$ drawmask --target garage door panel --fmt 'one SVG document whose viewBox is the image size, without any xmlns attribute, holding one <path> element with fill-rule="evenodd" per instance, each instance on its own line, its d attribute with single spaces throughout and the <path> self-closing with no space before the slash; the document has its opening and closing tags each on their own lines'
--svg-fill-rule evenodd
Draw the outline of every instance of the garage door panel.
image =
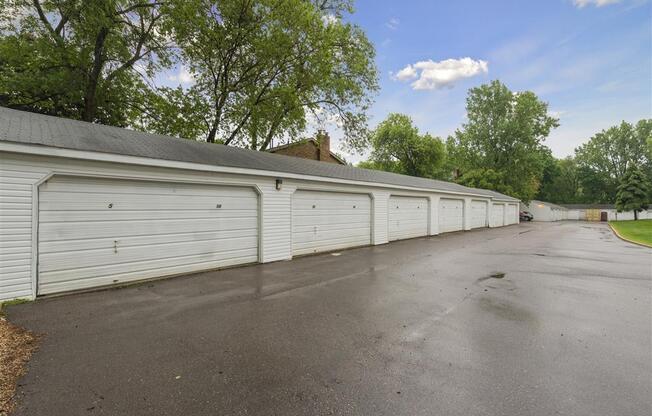
<svg viewBox="0 0 652 416">
<path fill-rule="evenodd" d="M 194 197 L 186 195 L 112 195 L 88 194 L 69 194 L 53 197 L 40 194 L 39 199 L 39 206 L 43 211 L 58 210 L 105 210 L 110 209 L 114 211 L 125 210 L 155 210 L 164 208 L 168 210 L 216 209 L 218 204 L 222 210 L 237 210 L 251 208 L 252 203 L 257 198 L 225 198 L 206 196 L 200 196 Z"/>
<path fill-rule="evenodd" d="M 507 225 L 514 224 L 516 223 L 516 219 L 517 211 L 516 207 L 514 204 L 510 204 L 508 205 L 507 206 Z"/>
<path fill-rule="evenodd" d="M 258 256 L 252 256 L 249 249 L 242 250 L 231 250 L 226 258 L 220 258 L 216 256 L 198 255 L 187 256 L 119 264 L 107 266 L 99 266 L 47 272 L 45 276 L 45 282 L 40 284 L 41 293 L 53 293 L 68 290 L 73 286 L 78 289 L 111 284 L 158 277 L 175 274 L 197 272 L 212 269 L 256 262 Z M 161 274 L 161 267 L 165 268 L 166 274 Z"/>
<path fill-rule="evenodd" d="M 367 239 L 360 235 L 352 235 L 342 236 L 342 234 L 337 232 L 332 231 L 330 232 L 320 232 L 318 235 L 319 239 L 320 247 L 338 245 L 342 244 L 349 243 L 357 245 L 362 245 L 369 244 Z M 305 235 L 304 234 L 304 238 L 309 236 Z"/>
<path fill-rule="evenodd" d="M 494 227 L 503 226 L 504 224 L 504 205 L 500 204 L 494 204 L 492 207 L 492 224 Z"/>
<path fill-rule="evenodd" d="M 39 243 L 39 254 L 45 254 L 59 252 L 70 250 L 89 250 L 105 248 L 113 245 L 114 240 L 109 238 L 95 238 L 93 239 L 65 240 L 43 242 Z M 174 241 L 179 242 L 189 241 L 190 242 L 197 242 L 207 240 L 214 240 L 257 236 L 257 231 L 249 229 L 248 230 L 216 231 L 180 234 L 173 234 Z M 120 247 L 128 247 L 152 244 L 164 244 L 170 242 L 171 234 L 162 234 L 158 235 L 153 235 L 122 237 L 119 242 Z"/>
<path fill-rule="evenodd" d="M 293 255 L 299 255 L 371 244 L 371 201 L 368 195 L 313 191 L 298 191 L 293 195 L 292 216 L 292 239 Z"/>
<path fill-rule="evenodd" d="M 137 262 L 143 259 L 154 260 L 167 258 L 171 256 L 178 257 L 188 256 L 193 254 L 219 257 L 219 255 L 226 256 L 229 251 L 245 249 L 256 244 L 257 236 L 212 240 L 151 244 L 147 244 L 136 246 L 122 247 L 119 240 L 115 249 L 111 241 L 107 241 L 104 248 L 75 250 L 75 252 L 63 251 L 41 254 L 39 265 L 43 270 L 54 271 L 79 267 L 80 268 L 125 263 Z"/>
<path fill-rule="evenodd" d="M 361 212 L 357 210 L 355 214 L 345 214 L 335 217 L 328 215 L 319 216 L 318 213 L 311 212 L 312 216 L 305 213 L 299 213 L 293 217 L 293 224 L 299 227 L 304 226 L 321 225 L 326 226 L 330 225 L 337 226 L 354 223 L 365 223 L 369 218 L 369 211 Z M 331 213 L 323 213 L 327 215 Z"/>
<path fill-rule="evenodd" d="M 77 210 L 53 211 L 45 211 L 40 214 L 40 223 L 63 222 L 97 221 L 140 220 L 162 220 L 199 219 L 226 218 L 253 217 L 257 216 L 257 209 L 227 210 L 205 209 L 187 210 L 148 210 L 144 211 L 136 210 L 110 210 L 106 208 L 102 210 L 89 211 Z"/>
<path fill-rule="evenodd" d="M 69 239 L 74 240 L 89 238 L 116 237 L 117 236 L 124 237 L 144 235 L 169 234 L 192 232 L 219 231 L 248 230 L 257 226 L 257 218 L 215 218 L 210 219 L 166 220 L 153 220 L 86 222 L 45 223 L 39 226 L 39 232 L 42 236 L 41 241 L 57 241 Z"/>
<path fill-rule="evenodd" d="M 355 213 L 361 210 L 370 210 L 370 205 L 369 201 L 358 200 L 336 201 L 314 201 L 298 200 L 293 206 L 295 211 L 309 213 L 315 210 L 335 210 L 342 213 Z"/>
<path fill-rule="evenodd" d="M 391 196 L 388 203 L 388 222 L 389 240 L 392 241 L 401 239 L 414 238 L 428 235 L 428 219 L 429 215 L 428 208 L 428 199 L 423 197 L 395 196 Z"/>
<path fill-rule="evenodd" d="M 448 199 L 440 198 L 439 213 L 439 218 L 440 232 L 450 232 L 463 230 L 464 226 L 464 200 Z"/>
<path fill-rule="evenodd" d="M 257 261 L 258 256 L 258 198 L 253 189 L 191 184 L 183 185 L 141 181 L 87 178 L 54 177 L 47 182 L 39 194 L 39 294 L 91 287 L 101 282 L 112 283 L 158 276 Z M 114 204 L 110 209 L 107 200 Z"/>
<path fill-rule="evenodd" d="M 332 251 L 363 246 L 370 244 L 370 240 L 360 236 L 356 237 L 338 237 L 328 238 L 319 236 L 319 243 L 317 246 L 313 245 L 307 247 L 293 246 L 294 250 L 293 255 L 299 256 L 301 255 Z"/>
<path fill-rule="evenodd" d="M 225 185 L 219 186 L 207 184 L 155 181 L 140 181 L 124 179 L 115 179 L 69 176 L 56 176 L 54 181 L 49 180 L 40 188 L 43 195 L 51 192 L 68 194 L 75 193 L 94 194 L 98 193 L 98 186 L 102 189 L 101 194 L 117 194 L 121 195 L 130 194 L 143 194 L 174 195 L 223 197 L 227 198 L 242 197 L 251 198 L 252 188 Z M 130 186 L 125 188 L 123 182 L 129 182 Z"/>
<path fill-rule="evenodd" d="M 487 201 L 471 201 L 471 228 L 479 228 L 487 226 Z"/>
<path fill-rule="evenodd" d="M 325 246 L 331 246 L 335 245 L 342 248 L 358 246 L 370 244 L 370 228 L 356 228 L 348 228 L 344 233 L 341 229 L 329 230 L 324 230 L 318 229 L 315 233 L 314 229 L 304 231 L 300 230 L 293 234 L 293 245 L 297 251 L 307 252 L 308 253 L 324 251 Z"/>
<path fill-rule="evenodd" d="M 336 233 L 340 232 L 341 234 L 342 227 L 346 226 L 349 233 L 346 234 L 352 233 L 356 235 L 361 235 L 370 230 L 369 225 L 363 224 L 340 223 L 338 224 L 333 224 L 315 225 L 317 224 L 300 225 L 293 227 L 296 234 L 309 233 L 314 233 L 316 226 L 318 232 L 322 233 L 326 233 L 331 232 Z"/>
</svg>

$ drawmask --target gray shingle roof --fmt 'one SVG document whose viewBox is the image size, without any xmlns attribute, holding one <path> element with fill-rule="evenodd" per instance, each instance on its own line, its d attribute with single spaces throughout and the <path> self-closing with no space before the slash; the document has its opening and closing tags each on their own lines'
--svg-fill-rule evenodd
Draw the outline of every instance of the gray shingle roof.
<svg viewBox="0 0 652 416">
<path fill-rule="evenodd" d="M 505 200 L 517 200 L 496 192 L 466 187 L 453 183 L 328 163 L 269 153 L 146 133 L 120 128 L 14 110 L 0 107 L 0 141 L 53 147 L 57 148 L 105 153 L 208 165 L 249 169 L 316 176 L 340 179 L 446 191 L 478 194 Z"/>
</svg>

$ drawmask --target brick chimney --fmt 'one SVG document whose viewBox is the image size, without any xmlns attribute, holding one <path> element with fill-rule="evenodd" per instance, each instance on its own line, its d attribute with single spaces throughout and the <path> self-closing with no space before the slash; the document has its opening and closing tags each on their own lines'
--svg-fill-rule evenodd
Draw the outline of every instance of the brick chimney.
<svg viewBox="0 0 652 416">
<path fill-rule="evenodd" d="M 330 138 L 328 134 L 325 130 L 319 130 L 317 134 L 317 140 L 319 147 L 319 161 L 329 161 L 330 155 Z"/>
</svg>

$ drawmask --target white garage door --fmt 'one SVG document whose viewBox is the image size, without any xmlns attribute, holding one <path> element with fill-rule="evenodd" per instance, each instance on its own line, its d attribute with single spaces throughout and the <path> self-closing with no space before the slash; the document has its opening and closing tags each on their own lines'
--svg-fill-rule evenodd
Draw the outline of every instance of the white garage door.
<svg viewBox="0 0 652 416">
<path fill-rule="evenodd" d="M 449 199 L 441 198 L 439 206 L 439 232 L 442 233 L 463 230 L 464 226 L 464 217 L 463 200 Z"/>
<path fill-rule="evenodd" d="M 175 274 L 191 272 L 258 261 L 258 196 L 251 188 L 108 179 L 97 179 L 61 176 L 52 178 L 39 188 L 38 265 L 38 294 L 45 294 Z"/>
<path fill-rule="evenodd" d="M 371 244 L 371 205 L 370 196 L 363 194 L 356 194 L 299 190 L 293 195 L 292 210 L 292 249 L 293 255 L 299 255 L 340 249 Z"/>
<path fill-rule="evenodd" d="M 389 224 L 389 241 L 425 236 L 428 234 L 428 199 L 417 197 L 391 196 L 389 200 L 388 212 Z"/>
<path fill-rule="evenodd" d="M 502 204 L 493 204 L 492 209 L 492 226 L 495 227 L 503 226 L 504 224 L 504 205 Z"/>
<path fill-rule="evenodd" d="M 508 205 L 507 206 L 507 224 L 515 224 L 517 221 L 517 208 L 515 204 L 510 204 Z"/>
<path fill-rule="evenodd" d="M 487 201 L 472 201 L 471 206 L 471 228 L 479 228 L 487 226 Z"/>
</svg>

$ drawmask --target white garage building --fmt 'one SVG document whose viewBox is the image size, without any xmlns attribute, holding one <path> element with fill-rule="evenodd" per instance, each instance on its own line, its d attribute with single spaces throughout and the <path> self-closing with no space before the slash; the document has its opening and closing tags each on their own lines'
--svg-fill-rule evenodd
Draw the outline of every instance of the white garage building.
<svg viewBox="0 0 652 416">
<path fill-rule="evenodd" d="M 568 219 L 568 209 L 562 206 L 547 202 L 537 200 L 533 200 L 528 204 L 521 204 L 521 209 L 530 212 L 533 216 L 533 221 L 546 222 L 559 221 Z"/>
<path fill-rule="evenodd" d="M 369 170 L 144 133 L 0 108 L 0 300 L 26 298 L 243 264 L 290 259 L 295 256 L 482 227 L 496 227 L 518 223 L 518 200 L 498 193 L 445 182 Z"/>
</svg>

